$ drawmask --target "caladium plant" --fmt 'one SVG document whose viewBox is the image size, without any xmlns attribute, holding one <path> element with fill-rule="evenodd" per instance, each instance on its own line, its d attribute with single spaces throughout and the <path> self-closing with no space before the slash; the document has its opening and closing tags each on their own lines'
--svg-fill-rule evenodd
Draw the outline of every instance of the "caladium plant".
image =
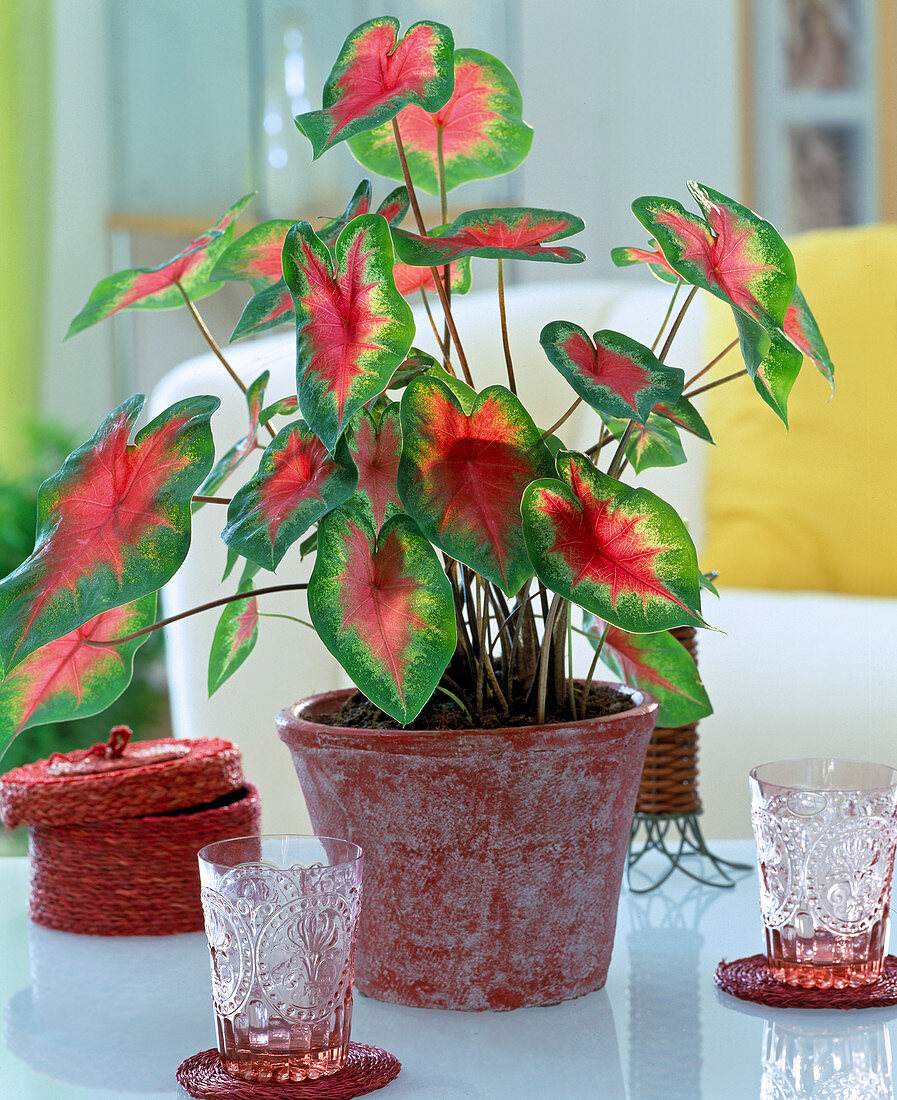
<svg viewBox="0 0 897 1100">
<path fill-rule="evenodd" d="M 642 264 L 670 287 L 672 300 L 651 348 L 620 331 L 587 332 L 575 317 L 550 320 L 541 333 L 545 372 L 570 386 L 571 407 L 549 427 L 519 399 L 504 316 L 504 262 L 581 263 L 586 256 L 568 242 L 585 224 L 566 211 L 513 205 L 448 213 L 448 193 L 464 183 L 513 171 L 526 157 L 532 137 L 516 82 L 502 61 L 475 49 L 456 49 L 450 29 L 425 20 L 403 31 L 394 18 L 378 18 L 350 32 L 324 88 L 322 108 L 295 119 L 317 158 L 343 140 L 364 168 L 401 183 L 375 204 L 370 180 L 361 180 L 341 212 L 319 227 L 287 215 L 234 235 L 242 198 L 210 229 L 157 269 L 113 274 L 96 286 L 70 328 L 71 335 L 122 309 L 186 307 L 247 400 L 246 432 L 238 441 L 220 441 L 216 460 L 209 423 L 217 401 L 201 394 L 168 409 L 130 439 L 143 398 L 125 401 L 41 489 L 35 552 L 0 584 L 0 748 L 28 724 L 102 709 L 127 682 L 133 648 L 157 627 L 155 592 L 177 571 L 188 552 L 192 514 L 203 504 L 227 508 L 222 534 L 238 590 L 223 597 L 209 665 L 209 691 L 217 690 L 251 653 L 262 626 L 260 608 L 278 591 L 307 587 L 310 624 L 367 697 L 403 725 L 413 721 L 435 691 L 464 712 L 471 728 L 489 711 L 516 721 L 583 716 L 599 654 L 621 679 L 656 692 L 662 725 L 683 725 L 710 712 L 692 657 L 670 631 L 706 624 L 700 598 L 707 589 L 687 527 L 669 504 L 623 476 L 685 461 L 680 432 L 713 442 L 693 398 L 703 390 L 746 374 L 762 400 L 787 424 L 787 397 L 805 356 L 831 381 L 832 361 L 796 278 L 792 254 L 774 227 L 744 206 L 707 186 L 689 182 L 692 209 L 673 198 L 642 196 L 631 207 L 649 239 L 611 252 L 617 265 Z M 267 372 L 244 385 L 200 318 L 195 304 L 227 280 L 244 280 L 250 293 L 232 340 L 289 322 L 296 331 L 296 392 L 271 395 Z M 508 385 L 479 386 L 452 311 L 452 298 L 472 286 L 472 261 L 498 265 L 498 322 L 504 338 Z M 727 302 L 734 314 L 739 338 L 704 365 L 668 362 L 682 316 L 699 289 Z M 558 433 L 582 401 L 593 412 L 593 444 L 574 451 Z M 314 555 L 309 585 L 259 583 L 288 556 Z M 570 666 L 570 631 L 591 639 L 596 656 L 580 687 Z M 441 357 L 418 350 L 410 300 L 423 302 Z M 699 380 L 739 345 L 744 368 L 698 385 Z M 439 216 L 426 223 L 416 189 L 439 197 Z M 262 450 L 257 466 L 229 493 L 228 482 Z"/>
</svg>

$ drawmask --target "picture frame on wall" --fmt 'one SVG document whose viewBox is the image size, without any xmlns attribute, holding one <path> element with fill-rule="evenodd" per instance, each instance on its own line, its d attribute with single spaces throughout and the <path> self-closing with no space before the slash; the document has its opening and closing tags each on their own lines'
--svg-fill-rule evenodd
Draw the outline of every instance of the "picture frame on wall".
<svg viewBox="0 0 897 1100">
<path fill-rule="evenodd" d="M 897 52 L 897 0 L 740 0 L 742 83 L 742 174 L 748 201 L 786 233 L 863 223 L 897 216 Z"/>
</svg>

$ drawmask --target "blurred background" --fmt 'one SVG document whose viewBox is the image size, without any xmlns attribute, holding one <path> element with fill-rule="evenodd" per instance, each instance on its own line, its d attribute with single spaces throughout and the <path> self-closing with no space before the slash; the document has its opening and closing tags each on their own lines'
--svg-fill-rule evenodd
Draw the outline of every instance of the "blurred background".
<svg viewBox="0 0 897 1100">
<path fill-rule="evenodd" d="M 614 270 L 607 255 L 613 245 L 645 243 L 628 205 L 637 194 L 671 195 L 686 201 L 685 180 L 694 178 L 755 208 L 785 233 L 895 219 L 897 212 L 897 0 L 551 0 L 428 0 L 104 0 L 4 0 L 0 8 L 0 250 L 0 552 L 0 577 L 30 551 L 36 487 L 72 445 L 88 437 L 109 410 L 134 391 L 148 393 L 173 366 L 207 349 L 181 313 L 124 312 L 65 343 L 62 336 L 94 284 L 112 270 L 161 264 L 249 190 L 258 194 L 238 230 L 271 216 L 316 219 L 338 215 L 362 173 L 343 144 L 315 164 L 291 117 L 320 105 L 320 89 L 348 29 L 385 10 L 406 25 L 424 17 L 450 23 L 458 46 L 477 46 L 505 60 L 522 87 L 525 118 L 535 129 L 532 153 L 517 173 L 461 188 L 450 197 L 452 207 L 517 203 L 566 209 L 584 217 L 588 229 L 574 242 L 591 260 L 580 267 L 512 264 L 511 279 L 644 278 L 644 272 Z M 167 729 L 158 644 L 139 653 L 148 717 L 143 734 Z M 223 344 L 248 295 L 242 284 L 230 284 L 204 303 L 203 315 Z M 0 768 L 48 752 L 47 735 L 28 731 Z M 97 738 L 92 727 L 70 736 L 82 746 Z"/>
</svg>

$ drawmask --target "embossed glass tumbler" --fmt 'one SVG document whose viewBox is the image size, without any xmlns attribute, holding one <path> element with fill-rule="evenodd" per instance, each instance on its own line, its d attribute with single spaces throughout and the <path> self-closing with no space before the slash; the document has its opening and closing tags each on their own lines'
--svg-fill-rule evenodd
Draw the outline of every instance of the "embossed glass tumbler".
<svg viewBox="0 0 897 1100">
<path fill-rule="evenodd" d="M 843 988 L 872 984 L 880 978 L 888 938 L 890 895 L 897 834 L 897 770 L 884 765 L 829 759 L 805 759 L 764 764 L 751 770 L 752 818 L 758 854 L 761 910 L 766 932 L 767 958 L 771 976 L 779 982 L 810 988 Z"/>
<path fill-rule="evenodd" d="M 270 1082 L 303 1081 L 335 1073 L 344 1066 L 350 1038 L 354 952 L 361 897 L 363 857 L 358 845 L 334 838 L 291 835 L 268 835 L 230 839 L 207 846 L 199 852 L 202 903 L 210 955 L 213 1002 L 217 1020 L 218 1048 L 227 1071 L 245 1080 Z"/>
</svg>

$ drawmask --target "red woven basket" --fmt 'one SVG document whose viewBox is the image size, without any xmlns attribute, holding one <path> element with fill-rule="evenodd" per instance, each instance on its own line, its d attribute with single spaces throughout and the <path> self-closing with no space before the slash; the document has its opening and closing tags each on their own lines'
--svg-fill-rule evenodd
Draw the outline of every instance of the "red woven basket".
<svg viewBox="0 0 897 1100">
<path fill-rule="evenodd" d="M 152 741 L 127 745 L 130 732 L 118 727 L 107 746 L 98 745 L 85 752 L 61 755 L 16 769 L 0 778 L 0 814 L 8 828 L 25 822 L 31 826 L 31 918 L 39 924 L 62 931 L 96 935 L 159 935 L 201 931 L 203 924 L 196 852 L 203 846 L 224 838 L 260 832 L 260 809 L 257 789 L 244 781 L 239 752 L 231 743 L 217 739 Z"/>
</svg>

